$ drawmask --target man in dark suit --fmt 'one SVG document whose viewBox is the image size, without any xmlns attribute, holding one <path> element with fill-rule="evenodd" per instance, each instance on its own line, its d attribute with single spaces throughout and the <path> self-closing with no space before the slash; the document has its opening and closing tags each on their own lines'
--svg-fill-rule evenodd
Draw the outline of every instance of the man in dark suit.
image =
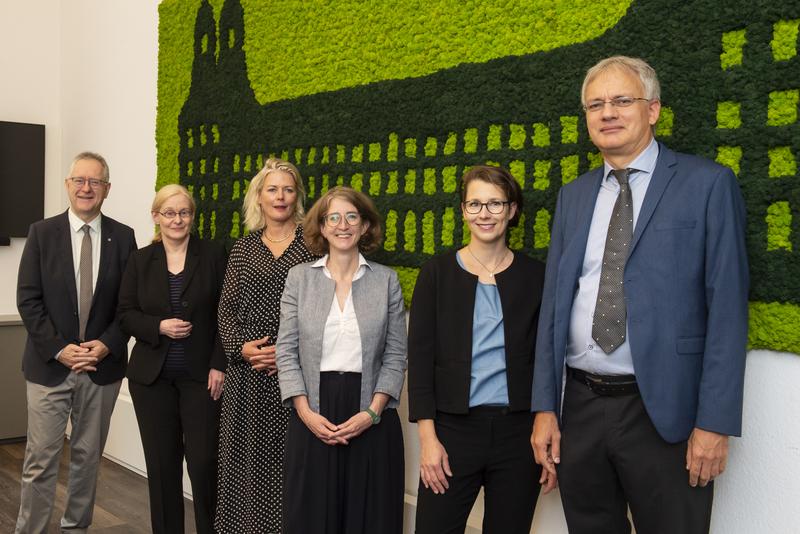
<svg viewBox="0 0 800 534">
<path fill-rule="evenodd" d="M 16 528 L 17 533 L 41 533 L 47 531 L 54 501 L 59 463 L 68 417 L 72 422 L 69 482 L 61 531 L 82 532 L 91 524 L 98 467 L 109 429 L 110 419 L 127 363 L 127 336 L 122 334 L 115 318 L 120 280 L 130 253 L 137 249 L 133 229 L 101 214 L 101 207 L 111 188 L 108 166 L 104 157 L 86 151 L 75 158 L 65 181 L 71 207 L 66 212 L 31 225 L 21 260 L 18 278 L 17 305 L 28 334 L 22 366 L 27 383 L 28 419 L 27 443 L 22 478 L 20 508 Z"/>
<path fill-rule="evenodd" d="M 570 533 L 629 533 L 628 505 L 638 533 L 699 533 L 709 531 L 714 480 L 726 467 L 729 435 L 740 436 L 747 328 L 748 272 L 744 239 L 745 211 L 735 176 L 730 170 L 705 159 L 674 152 L 654 140 L 653 129 L 660 114 L 660 89 L 654 69 L 639 59 L 617 56 L 603 60 L 588 71 L 581 94 L 589 133 L 605 164 L 561 188 L 554 218 L 538 333 L 533 392 L 534 427 L 531 439 L 537 461 L 558 478 Z"/>
</svg>

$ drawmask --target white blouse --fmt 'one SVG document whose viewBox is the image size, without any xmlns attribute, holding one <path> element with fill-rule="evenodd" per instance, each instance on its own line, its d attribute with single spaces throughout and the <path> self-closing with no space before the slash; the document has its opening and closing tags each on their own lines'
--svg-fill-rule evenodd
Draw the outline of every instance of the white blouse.
<svg viewBox="0 0 800 534">
<path fill-rule="evenodd" d="M 343 310 L 339 306 L 338 299 L 334 295 L 324 329 L 322 358 L 320 365 L 320 372 L 332 371 L 361 373 L 362 369 L 362 348 L 359 327 L 353 304 L 352 293 L 352 288 L 346 299 Z M 353 283 L 363 276 L 368 265 L 364 257 L 359 253 L 359 266 L 353 278 Z M 329 255 L 325 255 L 312 266 L 323 268 L 323 272 L 328 278 L 332 278 L 326 264 Z"/>
</svg>

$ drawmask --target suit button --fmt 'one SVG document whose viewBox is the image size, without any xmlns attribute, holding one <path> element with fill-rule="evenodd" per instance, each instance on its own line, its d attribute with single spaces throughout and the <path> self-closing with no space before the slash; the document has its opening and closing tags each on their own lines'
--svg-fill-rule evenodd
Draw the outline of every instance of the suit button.
<svg viewBox="0 0 800 534">
<path fill-rule="evenodd" d="M 189 305 L 188 301 L 182 301 L 181 303 L 182 307 L 187 308 Z"/>
</svg>

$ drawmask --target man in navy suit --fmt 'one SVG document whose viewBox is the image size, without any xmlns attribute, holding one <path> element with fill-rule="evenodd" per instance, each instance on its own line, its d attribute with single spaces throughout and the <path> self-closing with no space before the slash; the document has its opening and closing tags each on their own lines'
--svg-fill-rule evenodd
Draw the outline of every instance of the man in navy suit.
<svg viewBox="0 0 800 534">
<path fill-rule="evenodd" d="M 537 462 L 558 479 L 570 534 L 629 533 L 628 506 L 638 534 L 709 532 L 714 479 L 726 468 L 729 435 L 740 436 L 747 329 L 748 272 L 744 239 L 745 211 L 737 181 L 731 170 L 704 159 L 674 152 L 654 140 L 653 129 L 660 114 L 660 89 L 655 71 L 641 59 L 617 56 L 601 61 L 587 72 L 581 94 L 589 135 L 604 157 L 604 165 L 561 187 L 554 217 L 537 341 L 533 394 L 534 425 L 531 440 Z M 554 485 L 543 475 L 547 491 Z"/>
<path fill-rule="evenodd" d="M 127 363 L 127 336 L 120 331 L 116 318 L 119 285 L 129 254 L 136 249 L 133 229 L 101 214 L 101 207 L 111 187 L 107 162 L 99 154 L 84 152 L 75 157 L 65 183 L 71 206 L 66 212 L 31 225 L 21 260 L 18 278 L 17 305 L 28 334 L 22 365 L 27 384 L 28 420 L 27 442 L 21 484 L 21 501 L 16 527 L 16 533 L 42 533 L 47 531 L 54 502 L 59 464 L 67 422 L 71 420 L 69 480 L 64 513 L 60 523 L 62 532 L 85 532 L 91 523 L 95 498 L 97 471 L 109 429 L 110 419 Z"/>
</svg>

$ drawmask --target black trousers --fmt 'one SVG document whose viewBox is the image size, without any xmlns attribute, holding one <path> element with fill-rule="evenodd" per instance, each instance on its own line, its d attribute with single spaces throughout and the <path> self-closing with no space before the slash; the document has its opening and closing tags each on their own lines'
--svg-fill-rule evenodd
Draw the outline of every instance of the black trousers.
<svg viewBox="0 0 800 534">
<path fill-rule="evenodd" d="M 713 483 L 705 487 L 690 487 L 686 461 L 687 442 L 667 443 L 656 431 L 638 394 L 619 396 L 601 396 L 594 393 L 584 384 L 568 377 L 565 389 L 561 450 L 561 462 L 557 470 L 563 506 L 570 534 L 629 534 L 632 529 L 626 513 L 629 505 L 637 534 L 701 534 L 709 531 L 713 494 Z"/>
<path fill-rule="evenodd" d="M 448 479 L 450 488 L 438 496 L 420 482 L 416 518 L 416 534 L 434 534 L 463 533 L 471 510 L 481 487 L 484 486 L 484 509 L 483 534 L 529 534 L 539 491 L 540 468 L 535 464 L 530 442 L 533 415 L 528 412 L 508 413 L 504 407 L 476 407 L 467 415 L 457 415 L 438 412 L 435 421 L 437 436 L 447 452 L 453 476 Z"/>
<path fill-rule="evenodd" d="M 152 530 L 154 534 L 178 534 L 184 532 L 183 488 L 183 459 L 185 455 L 192 488 L 197 533 L 212 533 L 216 498 L 216 459 L 220 402 L 212 400 L 206 384 L 188 378 L 172 379 L 159 378 L 152 385 L 144 385 L 129 381 L 129 388 L 136 413 L 144 451 L 147 470 Z"/>
<path fill-rule="evenodd" d="M 404 498 L 404 458 L 402 430 L 396 409 L 385 409 L 381 420 L 345 445 L 327 445 L 314 436 L 293 409 L 289 420 L 284 465 L 283 516 L 283 534 L 402 534 Z M 360 411 L 361 373 L 321 372 L 320 377 L 320 413 L 334 424 L 342 423 Z"/>
</svg>

